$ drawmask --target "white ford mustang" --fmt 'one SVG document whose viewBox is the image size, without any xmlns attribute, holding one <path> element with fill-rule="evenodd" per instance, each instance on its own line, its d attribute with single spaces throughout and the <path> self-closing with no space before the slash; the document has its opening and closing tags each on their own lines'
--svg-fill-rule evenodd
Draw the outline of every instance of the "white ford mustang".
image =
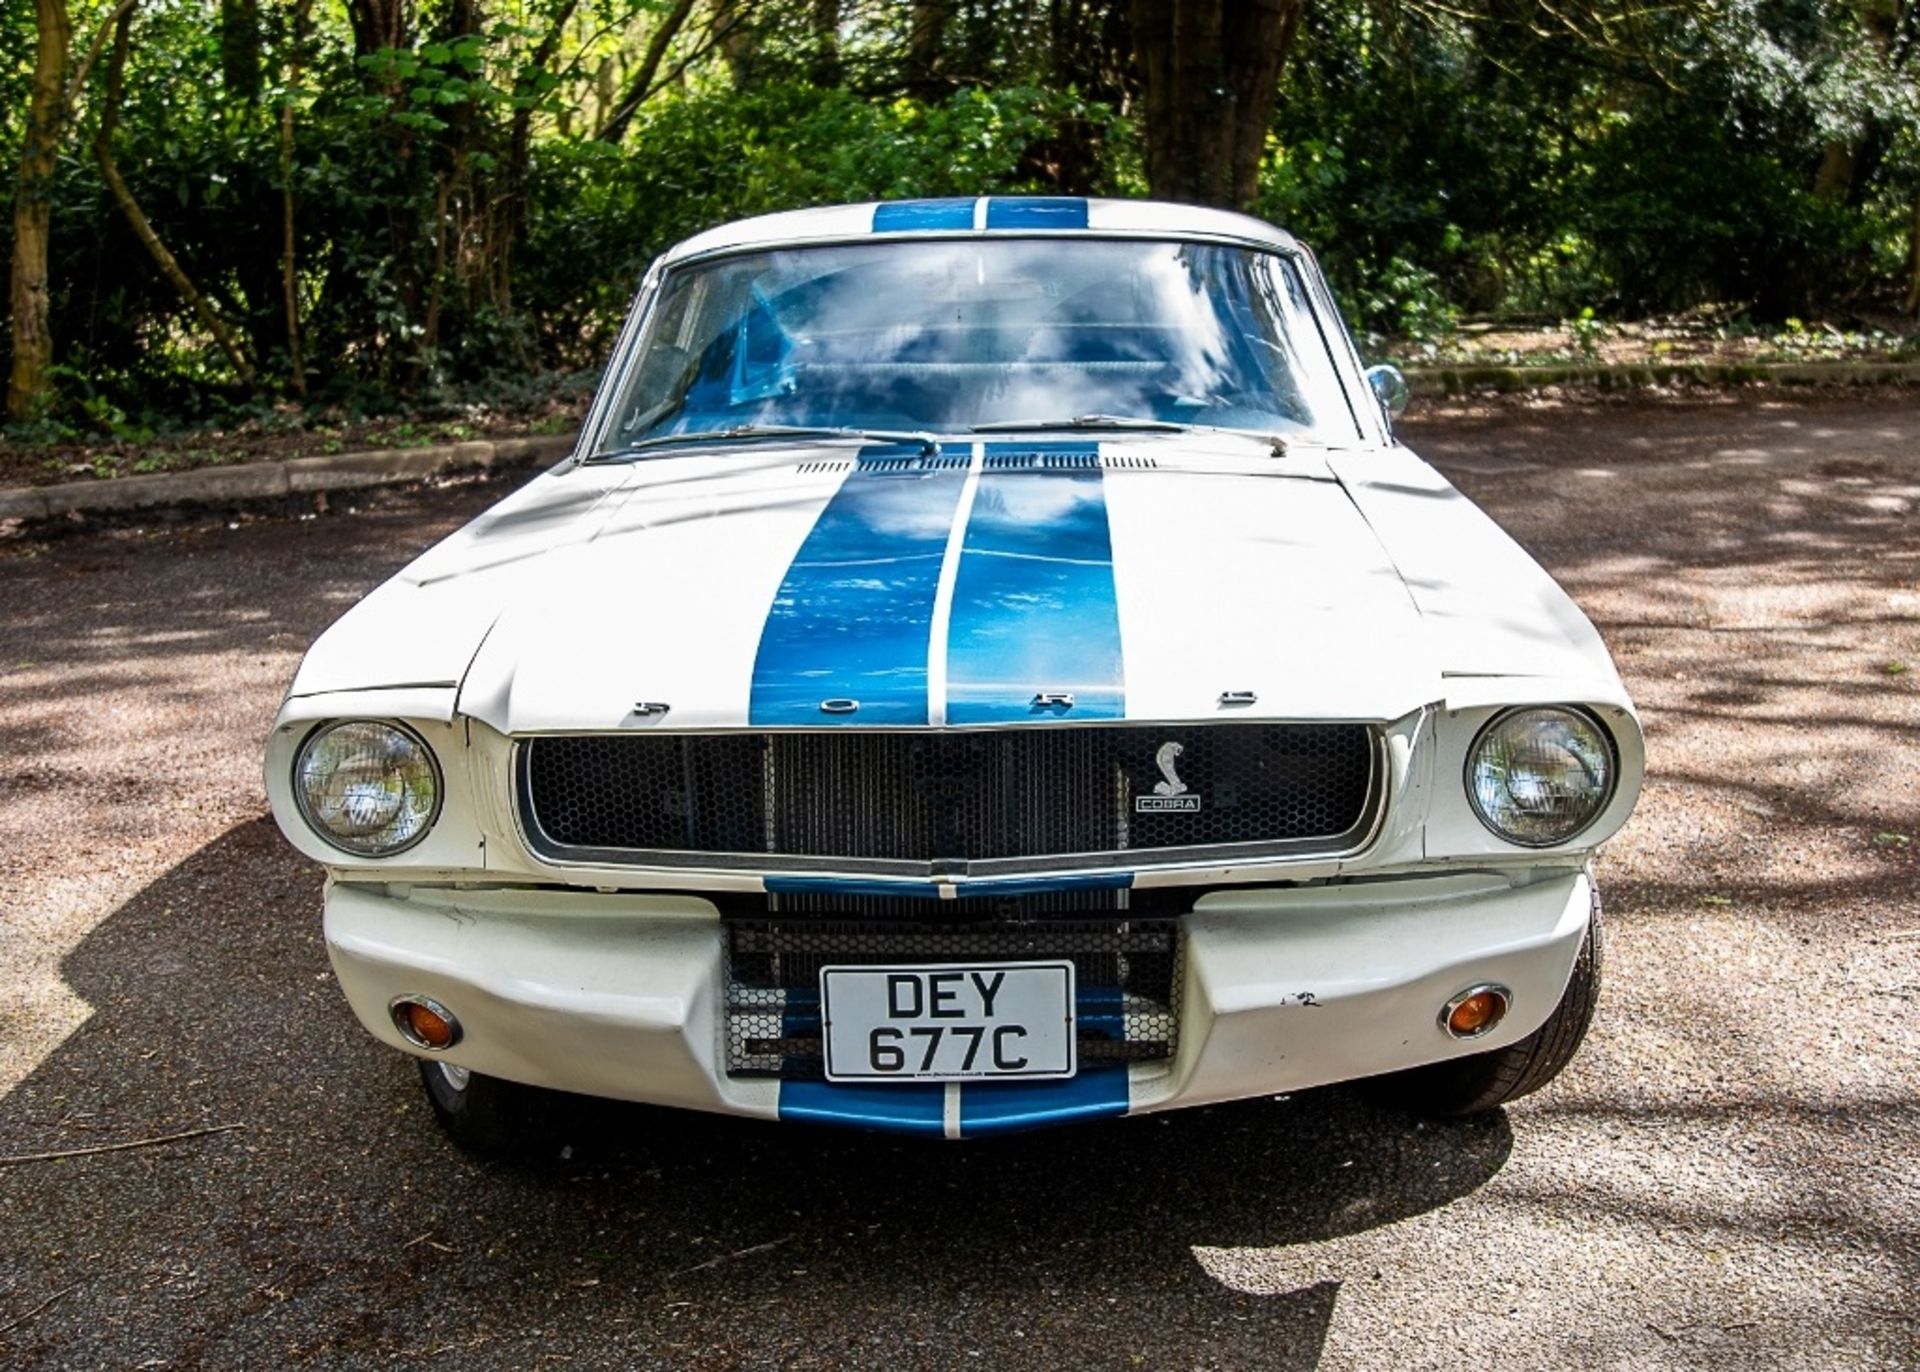
<svg viewBox="0 0 1920 1372">
<path fill-rule="evenodd" d="M 1644 764 L 1636 715 L 1597 633 L 1558 586 L 1486 516 L 1391 436 L 1397 373 L 1363 371 L 1311 257 L 1287 235 L 1241 215 L 1152 203 L 989 197 L 840 207 L 758 218 L 705 233 L 669 251 L 647 276 L 574 454 L 416 561 L 339 619 L 306 656 L 270 736 L 266 784 L 289 841 L 328 868 L 325 937 L 344 993 L 373 1035 L 418 1057 L 433 1109 L 457 1142 L 480 1152 L 529 1147 L 560 1091 L 763 1117 L 969 1137 L 1383 1076 L 1415 1108 L 1456 1113 L 1492 1108 L 1551 1080 L 1577 1049 L 1598 992 L 1600 933 L 1589 859 L 1632 810 Z"/>
</svg>

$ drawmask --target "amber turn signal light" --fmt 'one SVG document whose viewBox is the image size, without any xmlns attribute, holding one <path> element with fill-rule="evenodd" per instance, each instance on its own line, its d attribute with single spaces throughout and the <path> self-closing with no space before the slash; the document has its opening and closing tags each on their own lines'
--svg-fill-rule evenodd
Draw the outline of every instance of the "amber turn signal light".
<svg viewBox="0 0 1920 1372">
<path fill-rule="evenodd" d="M 416 1047 L 437 1052 L 452 1046 L 461 1039 L 461 1027 L 452 1012 L 438 1002 L 423 996 L 404 996 L 394 999 L 389 1008 L 396 1028 L 405 1039 Z"/>
<path fill-rule="evenodd" d="M 1467 989 L 1450 1000 L 1441 1012 L 1440 1023 L 1447 1033 L 1457 1039 L 1473 1039 L 1488 1033 L 1503 1019 L 1511 1000 L 1511 993 L 1503 986 L 1484 984 Z"/>
</svg>

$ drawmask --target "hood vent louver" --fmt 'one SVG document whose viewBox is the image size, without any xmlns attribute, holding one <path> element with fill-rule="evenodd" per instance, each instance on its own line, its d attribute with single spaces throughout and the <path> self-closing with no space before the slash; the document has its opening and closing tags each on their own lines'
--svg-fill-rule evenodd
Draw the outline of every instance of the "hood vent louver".
<svg viewBox="0 0 1920 1372">
<path fill-rule="evenodd" d="M 1015 471 L 1052 472 L 1115 469 L 1145 470 L 1157 468 L 1158 460 L 1150 457 L 1108 456 L 1080 452 L 1068 453 L 1037 450 L 1029 452 L 1000 452 L 987 454 L 983 460 L 983 469 L 991 471 Z"/>
<path fill-rule="evenodd" d="M 969 465 L 970 457 L 965 453 L 907 457 L 861 458 L 857 466 L 864 472 L 897 472 L 901 473 L 963 469 Z"/>
<path fill-rule="evenodd" d="M 1061 453 L 1043 450 L 1028 452 L 991 452 L 984 457 L 983 468 L 990 471 L 1024 471 L 1047 472 L 1089 470 L 1098 469 L 1101 464 L 1098 454 L 1082 452 Z"/>
<path fill-rule="evenodd" d="M 1159 467 L 1158 459 L 1142 456 L 1103 456 L 1079 453 L 1065 454 L 1037 451 L 989 454 L 983 458 L 983 468 L 990 471 L 1043 473 L 1102 469 L 1113 470 L 1153 470 Z M 970 465 L 970 457 L 958 454 L 943 454 L 939 456 L 863 459 L 856 462 L 845 459 L 808 461 L 796 464 L 795 473 L 801 475 L 818 475 L 845 472 L 857 465 L 863 472 L 904 474 L 932 471 L 962 469 Z"/>
</svg>

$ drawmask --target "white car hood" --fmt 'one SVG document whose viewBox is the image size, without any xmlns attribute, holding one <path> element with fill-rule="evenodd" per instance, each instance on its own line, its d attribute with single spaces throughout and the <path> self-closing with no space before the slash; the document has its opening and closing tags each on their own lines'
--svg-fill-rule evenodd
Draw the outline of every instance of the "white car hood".
<svg viewBox="0 0 1920 1372">
<path fill-rule="evenodd" d="M 951 444 L 939 458 L 837 443 L 675 456 L 549 473 L 425 555 L 343 617 L 313 648 L 292 693 L 459 684 L 458 710 L 507 733 L 625 728 L 880 727 L 1256 717 L 1388 720 L 1446 698 L 1454 681 L 1544 677 L 1586 699 L 1614 699 L 1620 687 L 1597 636 L 1555 583 L 1473 505 L 1405 450 L 1297 451 L 1277 458 L 1241 439 L 1183 436 L 1110 442 Z"/>
</svg>

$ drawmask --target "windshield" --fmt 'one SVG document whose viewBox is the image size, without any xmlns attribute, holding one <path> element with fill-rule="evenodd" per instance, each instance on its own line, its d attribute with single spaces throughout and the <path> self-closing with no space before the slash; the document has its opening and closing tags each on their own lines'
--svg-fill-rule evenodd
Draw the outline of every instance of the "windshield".
<svg viewBox="0 0 1920 1372">
<path fill-rule="evenodd" d="M 962 432 L 978 427 L 1052 426 L 1087 417 L 1215 426 L 1264 434 L 1350 439 L 1356 434 L 1330 354 L 1310 312 L 1297 266 L 1281 255 L 1236 247 L 1172 241 L 989 238 L 882 242 L 799 248 L 731 256 L 672 270 L 636 346 L 638 353 L 597 448 L 606 453 L 657 438 L 769 425 Z"/>
</svg>

